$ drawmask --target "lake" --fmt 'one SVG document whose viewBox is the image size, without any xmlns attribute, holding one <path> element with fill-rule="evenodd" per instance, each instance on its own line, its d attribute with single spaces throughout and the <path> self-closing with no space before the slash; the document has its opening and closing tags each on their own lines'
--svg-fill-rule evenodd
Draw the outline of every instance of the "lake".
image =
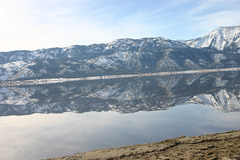
<svg viewBox="0 0 240 160">
<path fill-rule="evenodd" d="M 136 144 L 155 142 L 184 135 L 191 136 L 221 132 L 232 130 L 240 129 L 240 76 L 239 72 L 219 72 L 219 73 L 161 76 L 89 81 L 70 82 L 54 84 L 29 86 L 24 86 L 0 87 L 0 159 L 9 160 L 15 159 L 24 160 L 29 160 L 68 155 L 98 149 L 117 147 Z"/>
</svg>

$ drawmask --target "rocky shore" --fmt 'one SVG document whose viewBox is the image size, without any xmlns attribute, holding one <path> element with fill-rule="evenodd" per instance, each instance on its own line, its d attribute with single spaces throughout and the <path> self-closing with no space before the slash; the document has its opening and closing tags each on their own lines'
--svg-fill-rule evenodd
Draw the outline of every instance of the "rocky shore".
<svg viewBox="0 0 240 160">
<path fill-rule="evenodd" d="M 47 159 L 50 160 L 118 160 L 122 159 L 129 160 L 142 159 L 153 160 L 158 159 L 162 160 L 183 159 L 208 159 L 215 160 L 219 159 L 228 160 L 240 160 L 240 130 L 236 130 L 223 133 L 212 134 L 208 135 L 189 137 L 182 136 L 177 138 L 165 140 L 160 142 L 145 144 L 121 147 L 122 148 L 115 148 L 99 150 L 84 153 L 80 153 L 74 154 L 76 155 Z"/>
</svg>

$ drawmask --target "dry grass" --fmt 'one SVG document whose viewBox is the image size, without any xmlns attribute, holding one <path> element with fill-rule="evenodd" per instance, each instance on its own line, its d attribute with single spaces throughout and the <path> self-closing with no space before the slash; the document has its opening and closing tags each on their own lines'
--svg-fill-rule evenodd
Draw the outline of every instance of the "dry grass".
<svg viewBox="0 0 240 160">
<path fill-rule="evenodd" d="M 220 159 L 227 160 L 240 160 L 240 130 L 236 131 L 233 131 L 222 133 L 201 136 L 189 137 L 184 137 L 184 136 L 155 143 L 144 144 L 124 147 L 100 150 L 93 151 L 84 153 L 80 153 L 70 156 L 54 158 L 47 160 L 121 160 L 134 160 L 139 159 L 154 160 L 158 159 L 167 160 L 183 160 L 187 159 L 192 160 L 205 160 L 203 159 L 216 160 Z"/>
</svg>

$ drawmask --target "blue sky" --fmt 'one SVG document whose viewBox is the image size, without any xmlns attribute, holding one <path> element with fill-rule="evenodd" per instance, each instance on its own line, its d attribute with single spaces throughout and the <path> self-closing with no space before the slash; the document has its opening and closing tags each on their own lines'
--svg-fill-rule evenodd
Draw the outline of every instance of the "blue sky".
<svg viewBox="0 0 240 160">
<path fill-rule="evenodd" d="M 221 26 L 227 26 L 240 25 L 240 0 L 173 0 L 169 1 L 163 0 L 0 0 L 0 51 L 6 51 L 24 49 L 32 50 L 37 49 L 55 47 L 65 47 L 78 44 L 106 43 L 116 39 L 123 38 L 162 37 L 173 39 L 190 39 L 205 35 L 212 30 Z"/>
</svg>

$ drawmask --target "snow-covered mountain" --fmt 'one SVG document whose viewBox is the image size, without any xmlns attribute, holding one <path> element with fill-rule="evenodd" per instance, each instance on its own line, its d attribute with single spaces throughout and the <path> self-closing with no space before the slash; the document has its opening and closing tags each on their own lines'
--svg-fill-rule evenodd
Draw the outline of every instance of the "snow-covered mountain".
<svg viewBox="0 0 240 160">
<path fill-rule="evenodd" d="M 92 111 L 114 111 L 122 113 L 131 113 L 141 111 L 165 110 L 175 106 L 187 103 L 198 103 L 206 105 L 225 112 L 240 111 L 240 89 L 236 89 L 240 87 L 240 75 L 236 73 L 215 74 L 199 75 L 186 75 L 164 76 L 152 78 L 117 79 L 115 80 L 93 81 L 87 83 L 83 82 L 75 82 L 58 84 L 30 86 L 8 87 L 0 88 L 0 116 L 15 115 L 23 115 L 35 113 L 52 113 L 75 112 L 80 113 Z"/>
<path fill-rule="evenodd" d="M 186 45 L 180 42 L 167 39 L 165 38 L 160 37 L 156 38 L 152 38 L 132 39 L 127 38 L 125 39 L 118 39 L 106 44 L 81 45 L 75 45 L 70 47 L 62 48 L 55 48 L 43 49 L 31 51 L 21 50 L 23 51 L 0 52 L 0 64 L 5 63 L 16 61 L 24 61 L 26 62 L 38 60 L 59 59 L 69 59 L 82 60 L 94 58 L 104 55 L 110 55 L 119 52 L 123 52 L 130 51 L 128 52 L 147 51 L 151 51 L 164 49 L 169 48 L 186 48 Z"/>
<path fill-rule="evenodd" d="M 28 62 L 22 61 L 17 61 L 1 64 L 0 65 L 0 77 L 1 81 L 8 80 L 41 79 L 42 78 L 67 78 L 71 77 L 74 78 L 79 77 L 94 76 L 118 74 L 148 73 L 156 72 L 169 71 L 189 70 L 196 69 L 226 68 L 238 67 L 240 60 L 240 55 L 236 54 L 220 54 L 215 52 L 209 51 L 202 51 L 198 49 L 186 48 L 180 48 L 178 49 L 165 49 L 153 51 L 127 51 L 117 52 L 107 55 L 102 55 L 94 58 L 82 60 L 70 59 L 53 59 L 37 60 Z"/>
<path fill-rule="evenodd" d="M 130 38 L 116 40 L 106 44 L 79 45 L 63 48 L 57 48 L 43 49 L 32 51 L 22 51 L 0 52 L 0 81 L 9 81 L 30 79 L 51 78 L 69 78 L 104 75 L 119 74 L 127 74 L 152 72 L 171 71 L 203 69 L 240 67 L 240 54 L 235 54 L 239 49 L 239 36 L 240 26 L 235 27 L 222 27 L 212 32 L 208 35 L 194 40 L 186 41 L 176 41 L 160 37 L 156 38 L 128 39 Z M 204 49 L 204 47 L 208 47 L 208 49 Z"/>
<path fill-rule="evenodd" d="M 190 40 L 184 41 L 185 44 L 191 47 L 198 48 L 213 48 L 221 51 L 229 49 L 232 49 L 237 50 L 238 54 L 239 53 L 240 45 L 240 26 L 233 26 L 231 27 L 221 27 L 216 29 L 204 36 L 199 38 Z"/>
<path fill-rule="evenodd" d="M 231 92 L 229 92 L 225 89 L 222 89 L 217 92 L 213 94 L 202 94 L 194 96 L 193 98 L 188 101 L 189 102 L 203 104 L 222 111 L 224 112 L 239 111 L 240 111 L 240 95 L 237 95 Z"/>
</svg>

